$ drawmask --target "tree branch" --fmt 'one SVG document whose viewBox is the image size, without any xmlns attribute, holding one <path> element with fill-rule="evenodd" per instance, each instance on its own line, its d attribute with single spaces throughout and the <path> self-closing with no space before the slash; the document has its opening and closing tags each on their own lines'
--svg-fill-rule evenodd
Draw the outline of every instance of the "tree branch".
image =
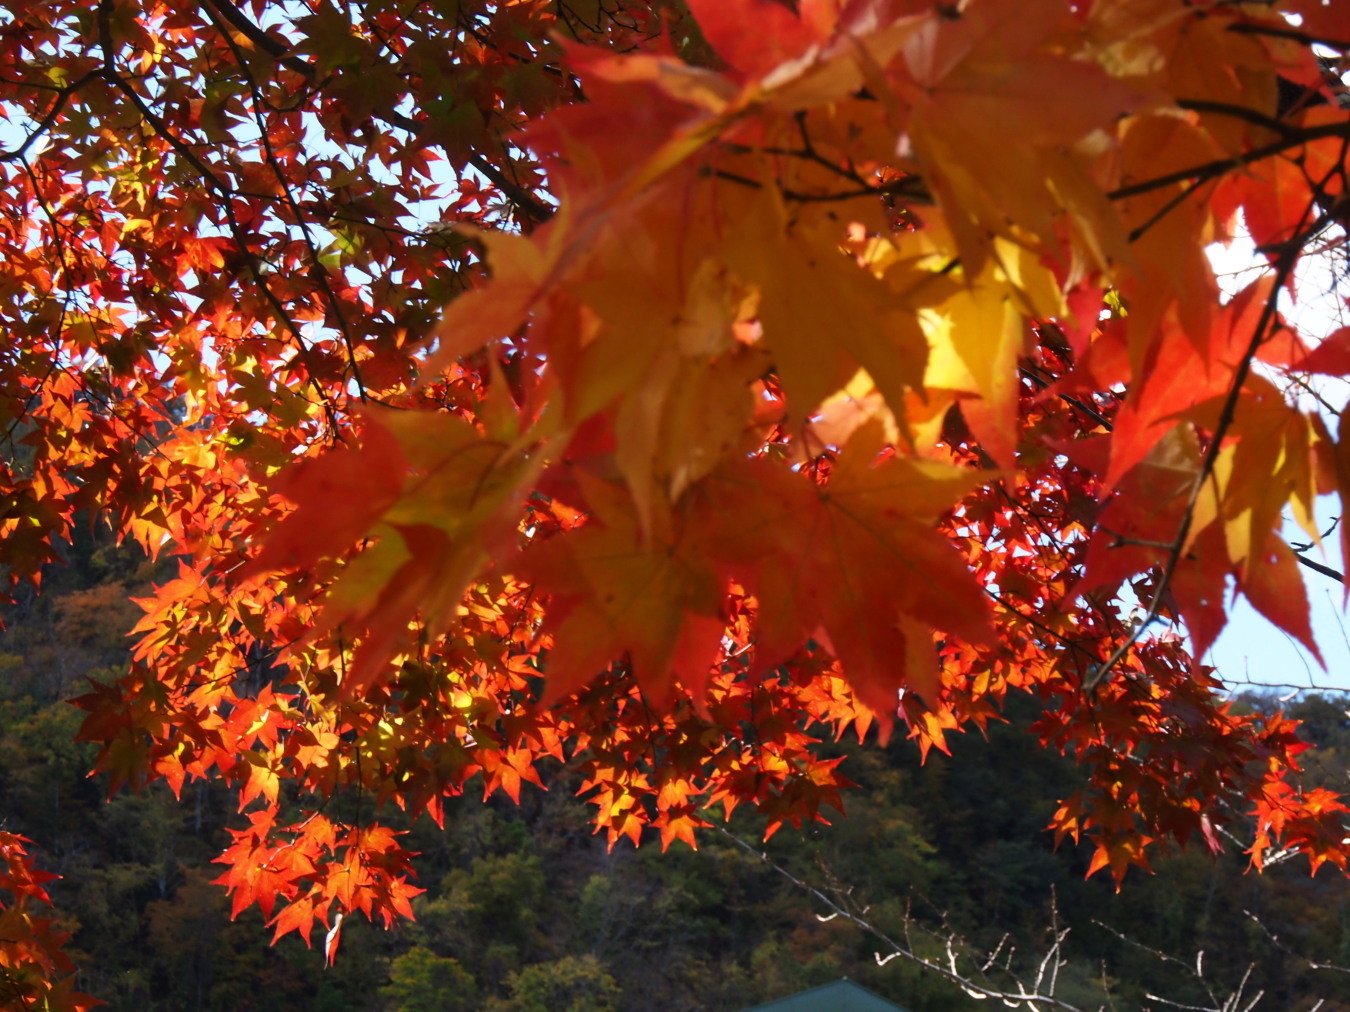
<svg viewBox="0 0 1350 1012">
<path fill-rule="evenodd" d="M 279 42 L 258 26 L 228 0 L 206 0 L 208 6 L 270 56 L 288 69 L 318 84 L 315 66 L 291 54 L 291 48 Z M 527 189 L 511 181 L 505 174 L 479 153 L 471 152 L 467 158 L 468 164 L 495 186 L 536 224 L 541 224 L 553 215 L 554 209 Z M 427 123 L 392 110 L 371 114 L 388 124 L 419 135 Z"/>
<path fill-rule="evenodd" d="M 1124 199 L 1190 180 L 1215 177 L 1314 140 L 1332 138 L 1350 139 L 1350 123 L 1338 122 L 1301 129 L 1297 134 L 1241 154 L 1204 163 L 1141 182 L 1120 187 L 1105 194 L 1112 200 Z"/>
<path fill-rule="evenodd" d="M 1318 573 L 1341 583 L 1345 582 L 1345 575 L 1337 570 L 1309 558 L 1299 551 L 1294 551 L 1294 555 L 1298 563 Z"/>
<path fill-rule="evenodd" d="M 300 57 L 291 54 L 291 47 L 279 42 L 251 20 L 228 0 L 206 0 L 206 5 L 280 64 L 312 81 L 315 77 L 315 68 Z"/>
<path fill-rule="evenodd" d="M 1180 108 L 1196 112 L 1230 116 L 1276 132 L 1289 139 L 1299 140 L 1302 132 L 1299 128 L 1286 121 L 1272 117 L 1258 111 L 1244 106 L 1214 101 L 1194 99 L 1178 99 L 1175 104 Z"/>
<path fill-rule="evenodd" d="M 91 80 L 101 76 L 101 69 L 96 68 L 87 72 L 76 80 L 57 90 L 57 96 L 45 115 L 37 123 L 32 130 L 16 148 L 0 152 L 0 162 L 8 162 L 22 159 L 28 150 L 57 120 L 72 95 Z M 26 87 L 20 82 L 17 87 Z"/>
<path fill-rule="evenodd" d="M 1235 33 L 1287 39 L 1309 46 L 1319 45 L 1342 51 L 1350 50 L 1350 42 L 1309 34 L 1296 28 L 1246 22 L 1235 22 L 1227 25 L 1226 30 Z"/>
<path fill-rule="evenodd" d="M 1246 349 L 1235 370 L 1233 379 L 1191 489 L 1181 522 L 1164 564 L 1156 589 L 1145 614 L 1125 639 L 1084 683 L 1083 692 L 1091 694 L 1138 641 L 1144 631 L 1160 614 L 1173 575 L 1182 558 L 1194 519 L 1195 508 L 1205 485 L 1210 479 L 1225 437 L 1235 417 L 1238 402 L 1253 361 L 1275 322 L 1279 294 L 1293 271 L 1304 236 L 1316 233 L 1322 226 L 1322 218 L 1295 237 L 1299 242 L 1291 241 L 1279 257 L 1275 272 L 1275 282 L 1262 310 Z M 1302 216 L 1305 222 L 1314 205 L 1309 205 Z"/>
<path fill-rule="evenodd" d="M 1060 933 L 1050 951 L 1041 963 L 1037 984 L 1029 990 L 1023 981 L 1016 978 L 1017 990 L 1009 991 L 987 986 L 960 972 L 956 948 L 957 936 L 952 935 L 944 939 L 948 966 L 919 955 L 911 946 L 903 945 L 860 916 L 837 903 L 821 890 L 797 877 L 771 859 L 768 855 L 720 825 L 716 827 L 722 835 L 791 883 L 795 887 L 823 903 L 832 913 L 827 919 L 840 916 L 881 942 L 890 950 L 887 955 L 875 954 L 878 966 L 898 957 L 914 963 L 961 987 L 972 997 L 999 999 L 1012 1008 L 1024 1002 L 1031 1010 L 1057 1009 L 1063 1012 L 1083 1012 L 1080 1008 L 1039 990 L 1039 980 L 1044 978 L 1047 963 L 1058 960 L 1058 949 L 1067 931 Z"/>
</svg>

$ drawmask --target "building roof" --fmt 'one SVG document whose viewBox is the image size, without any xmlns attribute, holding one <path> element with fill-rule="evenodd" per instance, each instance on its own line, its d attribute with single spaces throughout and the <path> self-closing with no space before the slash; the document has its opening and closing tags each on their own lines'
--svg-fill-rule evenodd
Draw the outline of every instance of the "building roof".
<svg viewBox="0 0 1350 1012">
<path fill-rule="evenodd" d="M 845 978 L 822 986 L 745 1010 L 745 1012 L 906 1012 L 908 1011 Z"/>
</svg>

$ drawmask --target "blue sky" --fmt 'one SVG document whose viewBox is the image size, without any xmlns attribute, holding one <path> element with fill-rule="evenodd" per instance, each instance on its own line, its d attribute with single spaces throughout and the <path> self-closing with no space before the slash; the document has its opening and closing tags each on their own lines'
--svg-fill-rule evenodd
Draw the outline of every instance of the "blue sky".
<svg viewBox="0 0 1350 1012">
<path fill-rule="evenodd" d="M 1312 617 L 1313 632 L 1326 663 L 1326 670 L 1293 638 L 1276 628 L 1242 599 L 1229 613 L 1229 623 L 1204 660 L 1218 668 L 1219 676 L 1234 689 L 1241 689 L 1245 683 L 1286 694 L 1297 688 L 1335 689 L 1350 692 L 1350 622 L 1342 607 L 1343 589 L 1340 583 L 1309 570 L 1304 571 Z M 1308 555 L 1342 572 L 1338 535 L 1334 535 L 1325 542 L 1325 556 L 1314 548 Z M 1289 541 L 1307 540 L 1302 531 L 1292 525 L 1285 531 Z M 1327 500 L 1327 507 L 1340 509 L 1335 500 Z"/>
<path fill-rule="evenodd" d="M 1224 681 L 1237 690 L 1245 683 L 1287 694 L 1297 688 L 1333 689 L 1350 692 L 1350 622 L 1345 613 L 1341 583 L 1304 568 L 1314 635 L 1326 664 L 1325 670 L 1299 643 L 1258 614 L 1244 599 L 1230 609 L 1229 624 L 1203 660 L 1216 666 Z M 1350 322 L 1346 307 L 1347 254 L 1341 246 L 1344 235 L 1327 235 L 1322 254 L 1306 259 L 1297 270 L 1296 299 L 1280 307 L 1306 338 L 1317 339 Z M 1264 258 L 1256 258 L 1250 241 L 1243 238 L 1225 247 L 1214 245 L 1209 252 L 1224 289 L 1231 293 L 1251 282 L 1264 267 Z M 1338 529 L 1319 547 L 1306 552 L 1309 557 L 1344 573 Z M 1317 376 L 1318 392 L 1329 405 L 1345 405 L 1350 398 L 1350 383 Z M 1327 531 L 1341 513 L 1340 497 L 1326 496 L 1317 503 L 1319 530 Z M 1285 541 L 1306 544 L 1308 535 L 1291 522 L 1285 523 Z M 1298 399 L 1305 410 L 1319 409 L 1314 398 L 1305 394 Z M 1324 411 L 1330 431 L 1336 432 L 1340 421 Z"/>
</svg>

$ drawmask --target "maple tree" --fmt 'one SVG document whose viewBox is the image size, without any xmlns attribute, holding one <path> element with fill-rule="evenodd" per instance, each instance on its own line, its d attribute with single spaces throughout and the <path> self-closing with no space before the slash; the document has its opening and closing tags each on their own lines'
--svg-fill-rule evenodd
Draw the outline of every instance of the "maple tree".
<svg viewBox="0 0 1350 1012">
<path fill-rule="evenodd" d="M 574 761 L 609 842 L 654 830 L 665 847 L 747 804 L 776 828 L 820 818 L 849 783 L 819 740 L 900 721 L 926 754 L 951 732 L 997 719 L 1009 691 L 1038 695 L 1045 711 L 1032 733 L 1083 763 L 1085 785 L 1054 817 L 1056 838 L 1087 836 L 1116 881 L 1169 841 L 1218 845 L 1222 824 L 1250 816 L 1254 865 L 1277 847 L 1346 868 L 1342 800 L 1299 784 L 1295 723 L 1231 710 L 1203 656 L 1237 594 L 1315 653 L 1298 555 L 1280 536 L 1286 509 L 1317 543 L 1313 500 L 1350 485 L 1350 448 L 1327 424 L 1336 406 L 1299 398 L 1309 375 L 1350 375 L 1350 329 L 1305 335 L 1284 315 L 1301 260 L 1343 240 L 1350 113 L 1338 103 L 1350 8 L 1317 0 L 799 0 L 525 0 L 366 4 L 12 0 L 0 25 L 0 174 L 2 561 L 10 584 L 37 582 L 76 524 L 102 521 L 178 569 L 143 605 L 131 673 L 78 699 L 112 787 L 213 776 L 235 786 L 247 821 L 221 858 L 236 912 L 256 902 L 279 935 L 322 931 L 330 955 L 351 913 L 388 923 L 411 912 L 410 856 L 373 809 L 391 803 L 432 817 L 473 778 L 513 797 L 550 761 Z M 45 940 L 0 973 L 33 1000 L 78 1007 Z M 1245 227 L 1269 268 L 1231 297 L 1223 295 L 1205 249 Z M 348 823 L 324 808 L 339 792 L 373 800 Z M 42 897 L 25 886 L 6 911 Z"/>
</svg>

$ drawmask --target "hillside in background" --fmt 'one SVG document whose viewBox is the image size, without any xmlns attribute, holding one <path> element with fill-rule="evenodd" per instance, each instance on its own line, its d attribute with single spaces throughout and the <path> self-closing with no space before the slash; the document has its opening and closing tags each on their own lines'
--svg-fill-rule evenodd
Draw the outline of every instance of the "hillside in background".
<svg viewBox="0 0 1350 1012">
<path fill-rule="evenodd" d="M 0 647 L 0 822 L 42 843 L 40 864 L 63 877 L 51 889 L 82 971 L 80 986 L 120 1010 L 211 1012 L 482 1010 L 505 1012 L 735 1010 L 846 975 L 917 1012 L 984 1007 L 935 973 L 900 957 L 878 966 L 886 946 L 789 882 L 774 863 L 922 956 L 945 962 L 943 939 L 959 935 L 964 972 L 994 953 L 987 979 L 1006 986 L 1002 966 L 1031 979 L 1057 928 L 1067 928 L 1057 994 L 1081 1008 L 1163 1008 L 1148 993 L 1205 1009 L 1222 1000 L 1247 976 L 1244 995 L 1264 994 L 1256 1009 L 1350 1009 L 1350 974 L 1310 964 L 1350 965 L 1350 883 L 1338 875 L 1309 876 L 1295 861 L 1248 875 L 1241 844 L 1231 839 L 1217 861 L 1196 850 L 1157 861 L 1152 878 L 1132 872 L 1118 896 L 1104 875 L 1084 880 L 1089 853 L 1067 842 L 1057 852 L 1045 828 L 1058 802 L 1078 787 L 1075 764 L 1040 749 L 1024 730 L 1030 707 L 991 729 L 988 741 L 955 735 L 951 759 L 935 752 L 921 765 L 916 747 L 899 733 L 888 745 L 840 743 L 845 775 L 858 783 L 845 818 L 760 844 L 762 825 L 736 816 L 728 828 L 752 850 L 715 830 L 702 833 L 697 854 L 677 842 L 663 855 L 655 836 L 635 850 L 624 841 L 608 852 L 576 794 L 577 776 L 558 766 L 543 791 L 527 786 L 519 804 L 469 795 L 447 806 L 445 826 L 402 818 L 423 873 L 416 922 L 387 933 L 358 922 L 331 969 L 293 934 L 271 949 L 256 908 L 234 921 L 213 860 L 228 841 L 224 827 L 244 824 L 231 791 L 219 783 L 188 783 L 178 804 L 163 783 L 106 800 L 106 782 L 87 776 L 94 747 L 71 743 L 82 717 L 65 700 L 119 671 L 138 609 L 129 602 L 164 571 L 86 534 L 40 596 L 10 607 Z M 1315 747 L 1306 764 L 1316 779 L 1343 790 L 1350 733 L 1347 700 L 1311 697 L 1290 705 Z M 374 800 L 347 792 L 330 800 L 331 809 L 357 820 L 374 811 Z"/>
</svg>

